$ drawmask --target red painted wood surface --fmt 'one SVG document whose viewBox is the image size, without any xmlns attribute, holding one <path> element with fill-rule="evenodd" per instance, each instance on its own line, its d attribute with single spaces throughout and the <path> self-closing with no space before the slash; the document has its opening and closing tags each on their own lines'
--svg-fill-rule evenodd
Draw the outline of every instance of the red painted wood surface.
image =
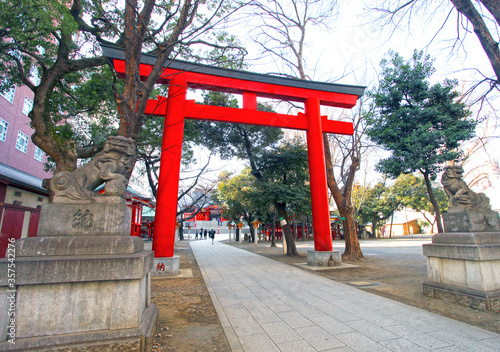
<svg viewBox="0 0 500 352">
<path fill-rule="evenodd" d="M 158 182 L 156 211 L 155 216 L 155 233 L 153 243 L 153 249 L 155 252 L 155 257 L 173 257 L 174 253 L 176 217 L 177 210 L 178 190 L 181 161 L 183 134 L 187 87 L 185 82 L 177 80 L 172 80 L 169 86 L 168 105 L 166 110 L 163 136 L 162 143 L 162 151 L 160 159 L 160 170 Z"/>
<path fill-rule="evenodd" d="M 257 125 L 272 127 L 303 130 L 308 130 L 307 116 L 303 113 L 296 115 L 290 115 L 258 111 L 251 109 L 244 109 L 204 105 L 195 103 L 193 100 L 187 100 L 185 106 L 185 118 L 191 119 L 208 120 L 233 123 Z M 349 135 L 353 135 L 353 124 L 349 122 L 330 120 L 325 116 L 321 116 L 322 130 L 325 133 L 331 133 Z M 146 115 L 165 116 L 167 107 L 167 98 L 159 96 L 157 100 L 149 99 L 146 109 Z"/>
<path fill-rule="evenodd" d="M 321 123 L 320 108 L 319 100 L 316 98 L 308 98 L 305 103 L 305 108 L 308 122 L 307 139 L 307 143 L 309 167 L 311 196 L 311 202 L 313 218 L 314 236 L 315 251 L 332 251 L 332 242 L 330 234 L 330 226 L 329 205 L 327 187 L 325 157 L 323 141 L 323 131 Z"/>
<path fill-rule="evenodd" d="M 9 238 L 20 239 L 22 231 L 25 211 L 21 210 L 11 209 L 6 208 L 4 214 L 2 227 L 0 233 L 0 259 L 5 257 L 9 242 Z"/>
<path fill-rule="evenodd" d="M 37 235 L 38 228 L 40 216 L 40 212 L 36 212 L 32 211 L 30 217 L 29 225 L 28 230 L 27 236 L 30 237 L 36 237 Z"/>
</svg>

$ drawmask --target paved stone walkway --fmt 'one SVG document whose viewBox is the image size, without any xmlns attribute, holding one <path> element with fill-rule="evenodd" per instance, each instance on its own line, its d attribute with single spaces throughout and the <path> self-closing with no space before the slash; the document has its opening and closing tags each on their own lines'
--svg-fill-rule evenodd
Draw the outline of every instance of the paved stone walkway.
<svg viewBox="0 0 500 352">
<path fill-rule="evenodd" d="M 292 352 L 319 351 L 334 351 L 338 352 L 357 351 L 375 352 L 380 351 L 476 351 L 481 352 L 500 351 L 500 335 L 369 293 L 315 275 L 300 269 L 218 242 L 212 245 L 210 241 L 198 241 L 191 244 L 229 343 L 233 351 L 262 352 L 273 351 Z"/>
</svg>

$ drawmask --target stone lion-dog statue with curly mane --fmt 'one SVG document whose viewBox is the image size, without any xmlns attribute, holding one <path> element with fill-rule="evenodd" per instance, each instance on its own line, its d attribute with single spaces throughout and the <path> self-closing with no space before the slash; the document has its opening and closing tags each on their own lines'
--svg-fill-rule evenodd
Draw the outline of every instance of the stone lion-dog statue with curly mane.
<svg viewBox="0 0 500 352">
<path fill-rule="evenodd" d="M 458 165 L 454 165 L 446 167 L 441 180 L 445 192 L 449 199 L 449 207 L 448 212 L 460 212 L 472 210 L 476 210 L 480 211 L 491 210 L 491 206 L 488 198 L 482 193 L 475 193 L 469 188 L 463 179 L 463 173 L 464 171 L 462 167 Z"/>
<path fill-rule="evenodd" d="M 110 196 L 115 196 L 119 198 L 123 198 L 125 194 L 127 184 L 135 161 L 136 155 L 135 143 L 132 139 L 120 136 L 109 136 L 102 151 L 97 154 L 91 161 L 78 168 L 72 172 L 63 171 L 59 172 L 50 180 L 49 187 L 52 203 L 94 203 L 107 202 L 111 200 Z M 105 182 L 105 193 L 103 196 L 94 190 Z"/>
</svg>

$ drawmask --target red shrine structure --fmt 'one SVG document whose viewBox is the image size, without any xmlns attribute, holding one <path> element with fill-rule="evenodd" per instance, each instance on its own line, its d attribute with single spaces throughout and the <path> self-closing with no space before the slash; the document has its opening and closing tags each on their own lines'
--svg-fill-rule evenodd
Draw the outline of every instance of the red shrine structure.
<svg viewBox="0 0 500 352">
<path fill-rule="evenodd" d="M 304 130 L 307 132 L 307 142 L 309 165 L 315 251 L 332 251 L 332 246 L 323 139 L 323 133 L 353 135 L 353 123 L 329 120 L 325 116 L 321 116 L 320 105 L 344 108 L 353 108 L 364 93 L 365 87 L 301 80 L 220 68 L 176 60 L 166 62 L 158 83 L 169 85 L 167 98 L 160 96 L 155 100 L 149 100 L 146 113 L 165 117 L 157 196 L 157 201 L 153 247 L 156 257 L 173 257 L 174 251 L 177 201 L 184 123 L 186 118 Z M 186 99 L 187 88 L 200 89 L 243 95 L 243 109 L 202 105 Z M 304 103 L 305 113 L 290 115 L 257 111 L 257 97 L 276 99 Z M 119 75 L 125 76 L 125 54 L 123 49 L 102 45 L 103 53 Z M 153 55 L 141 54 L 140 75 L 144 80 L 148 77 L 157 58 Z"/>
</svg>

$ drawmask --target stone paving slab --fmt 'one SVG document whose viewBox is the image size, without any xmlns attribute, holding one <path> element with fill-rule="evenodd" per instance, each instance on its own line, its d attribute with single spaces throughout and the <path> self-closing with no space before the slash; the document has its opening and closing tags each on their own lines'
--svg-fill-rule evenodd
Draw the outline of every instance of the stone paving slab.
<svg viewBox="0 0 500 352">
<path fill-rule="evenodd" d="M 321 351 L 325 352 L 428 351 L 476 351 L 487 352 L 500 351 L 500 335 L 495 333 L 369 293 L 348 285 L 335 282 L 306 271 L 219 242 L 199 241 L 190 243 L 232 350 L 238 352 L 298 352 Z"/>
</svg>

